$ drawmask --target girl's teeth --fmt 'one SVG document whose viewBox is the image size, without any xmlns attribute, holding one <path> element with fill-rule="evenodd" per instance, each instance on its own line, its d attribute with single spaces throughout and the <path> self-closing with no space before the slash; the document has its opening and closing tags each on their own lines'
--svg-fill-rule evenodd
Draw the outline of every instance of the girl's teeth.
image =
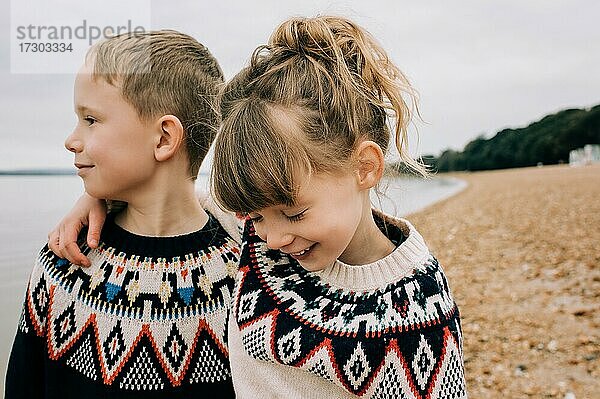
<svg viewBox="0 0 600 399">
<path fill-rule="evenodd" d="M 309 250 L 307 249 L 301 251 L 300 252 L 294 253 L 292 253 L 292 255 L 297 256 L 299 256 L 307 252 Z"/>
</svg>

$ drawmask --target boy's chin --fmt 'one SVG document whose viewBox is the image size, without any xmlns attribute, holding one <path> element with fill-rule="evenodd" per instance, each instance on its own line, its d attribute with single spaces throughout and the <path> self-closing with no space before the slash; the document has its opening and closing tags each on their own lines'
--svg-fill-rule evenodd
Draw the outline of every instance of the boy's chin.
<svg viewBox="0 0 600 399">
<path fill-rule="evenodd" d="M 102 190 L 97 187 L 90 184 L 85 184 L 85 181 L 84 183 L 84 187 L 87 194 L 92 197 L 97 199 L 116 200 L 117 200 L 112 193 L 107 190 Z"/>
<path fill-rule="evenodd" d="M 107 198 L 106 194 L 102 190 L 98 190 L 92 186 L 91 188 L 90 185 L 84 184 L 84 186 L 86 193 L 90 196 L 94 198 L 100 199 L 101 198 Z"/>
</svg>

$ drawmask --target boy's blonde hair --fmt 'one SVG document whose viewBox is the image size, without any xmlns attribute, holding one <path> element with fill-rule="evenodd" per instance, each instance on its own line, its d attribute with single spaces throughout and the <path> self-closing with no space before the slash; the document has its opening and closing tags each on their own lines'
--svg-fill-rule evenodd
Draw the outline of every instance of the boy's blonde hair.
<svg viewBox="0 0 600 399">
<path fill-rule="evenodd" d="M 180 119 L 185 131 L 185 143 L 189 160 L 189 172 L 191 177 L 195 179 L 201 164 L 215 136 L 220 120 L 216 99 L 223 80 L 223 76 L 220 66 L 205 46 L 186 34 L 170 30 L 162 30 L 142 33 L 128 33 L 113 37 L 98 43 L 91 48 L 86 58 L 86 62 L 93 62 L 93 78 L 100 78 L 113 85 L 119 87 L 123 96 L 136 110 L 140 118 L 144 120 L 170 114 Z"/>
<path fill-rule="evenodd" d="M 395 144 L 404 163 L 419 174 L 427 175 L 425 167 L 408 155 L 407 127 L 416 104 L 416 93 L 404 75 L 390 60 L 388 56 L 370 34 L 353 22 L 345 18 L 324 16 L 312 18 L 293 18 L 280 25 L 271 36 L 269 44 L 256 49 L 249 65 L 234 77 L 225 87 L 221 97 L 222 126 L 215 143 L 215 157 L 211 182 L 215 197 L 224 208 L 237 212 L 248 212 L 279 204 L 293 204 L 298 190 L 297 180 L 316 172 L 334 173 L 345 169 L 353 162 L 352 154 L 357 144 L 364 140 L 371 140 L 377 143 L 385 153 L 389 145 L 390 133 L 388 125 L 391 116 L 395 118 L 394 132 Z"/>
</svg>

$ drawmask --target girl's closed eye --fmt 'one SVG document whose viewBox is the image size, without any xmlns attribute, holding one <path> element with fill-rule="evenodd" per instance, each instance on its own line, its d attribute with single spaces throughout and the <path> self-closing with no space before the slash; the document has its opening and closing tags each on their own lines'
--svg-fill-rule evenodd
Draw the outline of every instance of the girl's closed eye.
<svg viewBox="0 0 600 399">
<path fill-rule="evenodd" d="M 258 223 L 258 222 L 262 221 L 262 215 L 254 213 L 248 213 L 247 215 L 252 222 L 254 223 Z"/>
<path fill-rule="evenodd" d="M 296 214 L 292 215 L 286 215 L 287 219 L 291 222 L 297 222 L 303 219 L 308 208 L 307 208 L 302 211 Z"/>
</svg>

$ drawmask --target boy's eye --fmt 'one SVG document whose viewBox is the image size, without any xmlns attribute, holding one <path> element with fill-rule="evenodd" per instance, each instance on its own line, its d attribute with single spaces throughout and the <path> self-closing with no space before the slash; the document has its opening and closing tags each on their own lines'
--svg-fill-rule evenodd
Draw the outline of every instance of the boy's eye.
<svg viewBox="0 0 600 399">
<path fill-rule="evenodd" d="M 87 116 L 82 119 L 88 123 L 88 126 L 90 126 L 96 122 L 96 119 L 90 116 Z"/>
</svg>

